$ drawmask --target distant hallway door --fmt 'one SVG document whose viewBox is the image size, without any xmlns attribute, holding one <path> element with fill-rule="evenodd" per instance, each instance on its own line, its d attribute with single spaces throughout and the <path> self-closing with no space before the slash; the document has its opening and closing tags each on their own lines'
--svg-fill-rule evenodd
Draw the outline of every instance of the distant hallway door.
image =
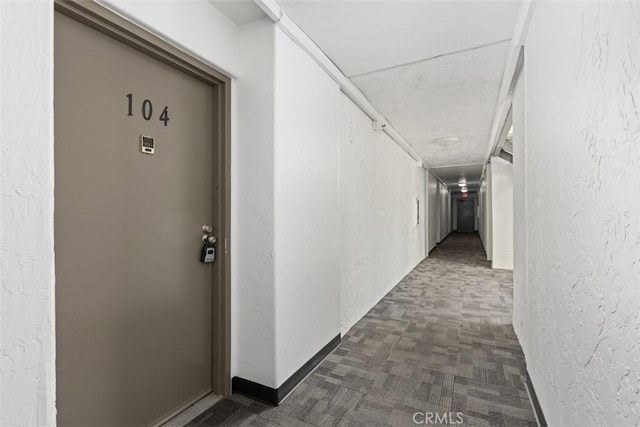
<svg viewBox="0 0 640 427">
<path fill-rule="evenodd" d="M 473 200 L 458 200 L 458 217 L 457 215 L 458 223 L 458 232 L 474 232 L 474 204 Z"/>
</svg>

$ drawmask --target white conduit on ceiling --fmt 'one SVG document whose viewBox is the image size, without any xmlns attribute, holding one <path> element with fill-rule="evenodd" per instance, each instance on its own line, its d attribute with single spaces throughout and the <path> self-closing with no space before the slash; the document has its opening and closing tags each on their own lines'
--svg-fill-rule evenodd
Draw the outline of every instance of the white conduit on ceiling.
<svg viewBox="0 0 640 427">
<path fill-rule="evenodd" d="M 429 170 L 429 166 L 414 149 L 388 122 L 375 108 L 366 97 L 337 67 L 317 45 L 286 15 L 282 11 L 274 0 L 253 0 L 263 12 L 293 41 L 312 57 L 321 68 L 339 85 L 342 92 L 350 99 L 376 124 L 393 140 L 423 168 Z"/>
</svg>

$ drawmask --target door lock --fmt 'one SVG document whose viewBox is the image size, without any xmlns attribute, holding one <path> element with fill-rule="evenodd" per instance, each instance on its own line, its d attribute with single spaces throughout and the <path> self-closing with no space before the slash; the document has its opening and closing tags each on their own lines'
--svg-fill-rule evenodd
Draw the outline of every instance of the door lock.
<svg viewBox="0 0 640 427">
<path fill-rule="evenodd" d="M 203 225 L 202 230 L 203 231 L 202 242 L 201 257 L 200 261 L 204 263 L 213 263 L 215 260 L 215 244 L 217 239 L 212 233 L 214 228 L 210 225 Z"/>
</svg>

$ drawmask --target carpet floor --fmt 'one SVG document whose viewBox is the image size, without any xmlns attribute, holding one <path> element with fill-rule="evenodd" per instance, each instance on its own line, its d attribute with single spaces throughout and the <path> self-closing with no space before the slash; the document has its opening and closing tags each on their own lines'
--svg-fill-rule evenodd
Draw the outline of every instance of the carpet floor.
<svg viewBox="0 0 640 427">
<path fill-rule="evenodd" d="M 419 424 L 498 426 L 537 426 L 525 387 L 525 363 L 521 348 L 512 327 L 512 272 L 491 269 L 477 234 L 453 233 L 395 287 L 343 337 L 342 344 L 277 407 L 268 406 L 238 395 L 223 400 L 189 423 L 189 427 L 219 426 L 413 426 Z"/>
</svg>

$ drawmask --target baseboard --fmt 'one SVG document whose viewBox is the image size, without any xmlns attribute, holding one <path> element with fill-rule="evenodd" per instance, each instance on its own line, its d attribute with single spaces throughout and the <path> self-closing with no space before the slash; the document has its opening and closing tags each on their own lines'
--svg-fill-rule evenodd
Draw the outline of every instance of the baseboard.
<svg viewBox="0 0 640 427">
<path fill-rule="evenodd" d="M 535 391 L 533 384 L 529 375 L 528 370 L 526 373 L 526 379 L 525 383 L 534 411 L 539 427 L 547 427 L 547 423 Z"/>
<path fill-rule="evenodd" d="M 482 247 L 485 253 L 485 257 L 486 257 L 488 261 L 492 261 L 488 259 L 488 253 L 486 249 L 486 247 L 484 241 L 483 241 L 481 236 L 479 236 L 479 238 L 481 242 Z"/>
<path fill-rule="evenodd" d="M 341 335 L 339 334 L 327 344 L 310 359 L 278 388 L 276 389 L 262 385 L 258 383 L 238 377 L 232 378 L 232 392 L 244 395 L 252 399 L 278 406 L 290 392 L 328 355 L 341 343 Z"/>
<path fill-rule="evenodd" d="M 446 241 L 452 234 L 457 233 L 456 231 L 451 231 L 439 242 L 437 242 L 435 247 L 434 248 L 440 245 Z"/>
</svg>

